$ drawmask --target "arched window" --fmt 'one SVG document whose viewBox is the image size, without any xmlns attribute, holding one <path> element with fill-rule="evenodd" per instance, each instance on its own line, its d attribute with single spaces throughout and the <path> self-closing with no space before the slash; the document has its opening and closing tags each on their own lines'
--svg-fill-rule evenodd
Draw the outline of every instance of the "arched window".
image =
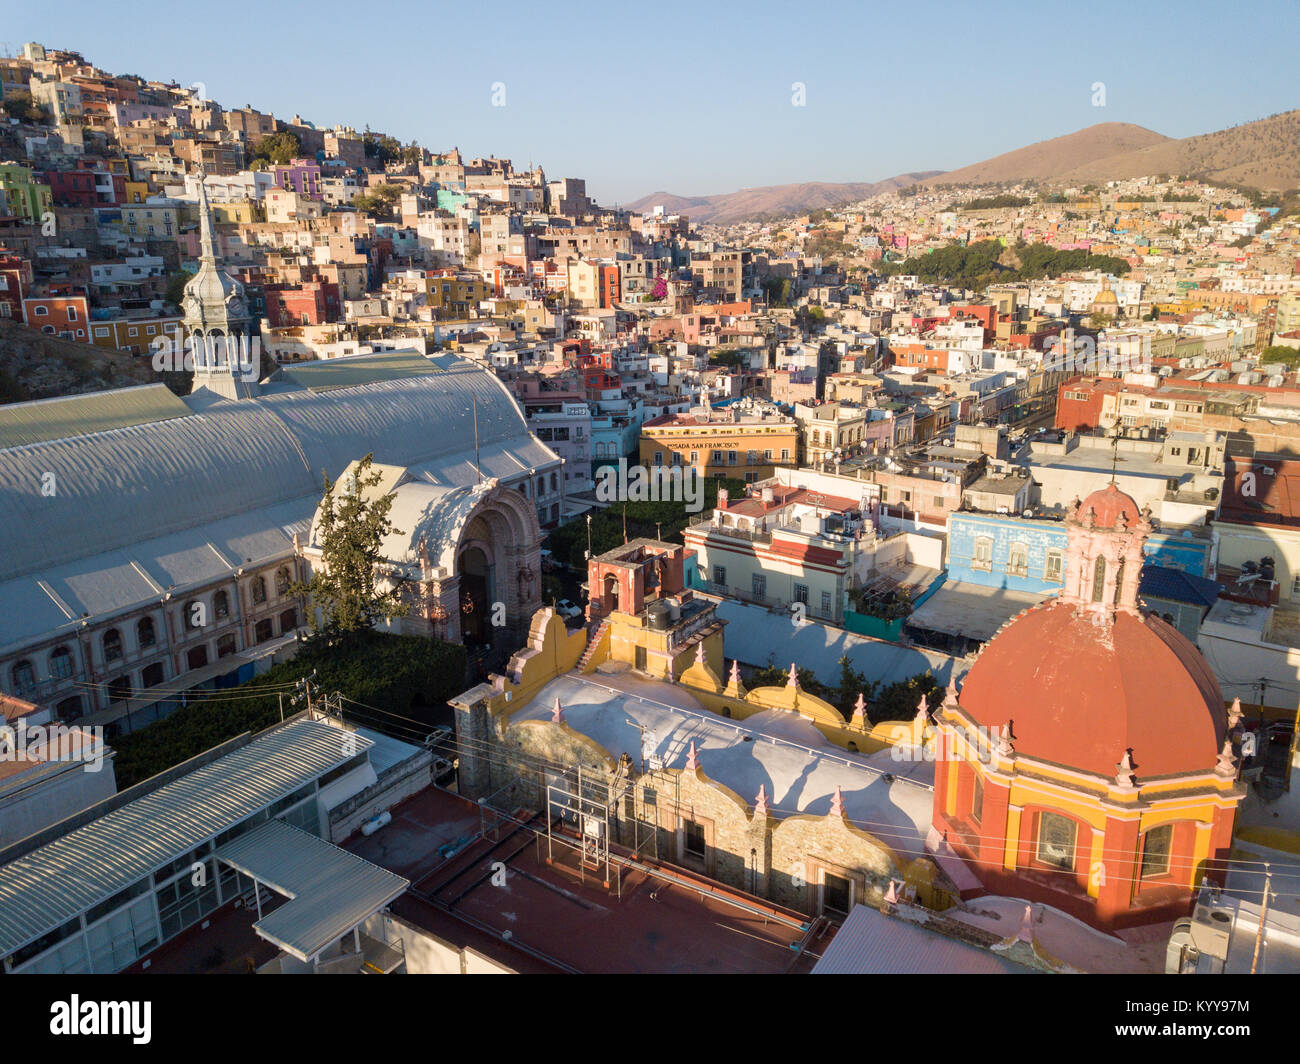
<svg viewBox="0 0 1300 1064">
<path fill-rule="evenodd" d="M 227 592 L 223 590 L 219 590 L 214 593 L 213 600 L 214 615 L 218 619 L 223 619 L 229 616 L 229 598 Z"/>
<path fill-rule="evenodd" d="M 138 643 L 141 648 L 151 647 L 155 645 L 156 641 L 156 636 L 153 618 L 145 617 L 140 620 L 137 625 L 137 637 Z"/>
<path fill-rule="evenodd" d="M 254 604 L 261 604 L 266 602 L 267 596 L 267 589 L 265 579 L 259 575 L 253 580 L 252 587 L 252 595 Z"/>
<path fill-rule="evenodd" d="M 1104 558 L 1099 556 L 1095 561 L 1092 596 L 1092 601 L 1098 603 L 1102 602 L 1104 593 L 1104 588 L 1106 577 L 1106 562 Z"/>
<path fill-rule="evenodd" d="M 24 659 L 16 663 L 11 670 L 13 689 L 20 696 L 24 696 L 32 692 L 35 687 L 35 676 L 32 664 L 29 660 Z"/>
<path fill-rule="evenodd" d="M 1141 875 L 1142 879 L 1166 875 L 1170 869 L 1170 857 L 1173 832 L 1173 827 L 1170 823 L 1149 829 L 1142 837 L 1142 846 Z"/>
<path fill-rule="evenodd" d="M 275 577 L 275 583 L 277 596 L 283 596 L 287 594 L 290 584 L 290 574 L 288 568 L 283 566 L 276 570 Z"/>
<path fill-rule="evenodd" d="M 184 607 L 184 619 L 187 629 L 192 631 L 200 629 L 205 626 L 206 616 L 206 605 L 200 600 L 189 600 Z"/>
<path fill-rule="evenodd" d="M 102 643 L 105 661 L 110 662 L 122 659 L 123 652 L 121 636 L 118 630 L 114 628 L 105 632 Z"/>
<path fill-rule="evenodd" d="M 65 645 L 57 647 L 51 654 L 49 661 L 49 670 L 52 678 L 61 679 L 69 677 L 72 672 L 72 659 L 71 650 Z"/>
</svg>

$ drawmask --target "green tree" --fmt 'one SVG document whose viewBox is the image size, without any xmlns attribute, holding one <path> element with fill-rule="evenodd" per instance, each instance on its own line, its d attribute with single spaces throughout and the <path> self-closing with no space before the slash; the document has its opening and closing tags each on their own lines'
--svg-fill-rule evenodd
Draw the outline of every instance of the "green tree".
<svg viewBox="0 0 1300 1064">
<path fill-rule="evenodd" d="M 177 271 L 170 276 L 164 297 L 167 303 L 180 307 L 183 296 L 185 286 L 194 274 L 183 269 Z"/>
<path fill-rule="evenodd" d="M 354 208 L 379 220 L 388 220 L 393 217 L 394 209 L 402 194 L 401 186 L 389 184 L 382 184 L 368 193 L 356 197 L 351 201 Z"/>
<path fill-rule="evenodd" d="M 0 103 L 0 109 L 9 117 L 32 123 L 47 121 L 47 116 L 40 106 L 36 104 L 30 93 L 24 90 L 15 90 L 5 94 L 3 99 Z"/>
<path fill-rule="evenodd" d="M 301 156 L 301 145 L 298 137 L 290 132 L 284 131 L 268 135 L 259 142 L 254 150 L 254 158 L 262 158 L 275 165 L 284 165 Z"/>
<path fill-rule="evenodd" d="M 380 591 L 377 585 L 377 568 L 383 561 L 381 546 L 384 537 L 396 531 L 389 520 L 394 494 L 378 495 L 374 490 L 383 478 L 372 466 L 373 454 L 367 454 L 352 472 L 342 494 L 336 490 L 338 486 L 325 477 L 318 532 L 322 554 L 321 564 L 308 582 L 296 582 L 290 589 L 291 594 L 307 596 L 310 604 L 308 611 L 313 632 L 331 638 L 342 635 L 345 639 L 370 630 L 380 618 L 406 616 L 410 611 L 409 599 L 402 588 Z"/>
</svg>

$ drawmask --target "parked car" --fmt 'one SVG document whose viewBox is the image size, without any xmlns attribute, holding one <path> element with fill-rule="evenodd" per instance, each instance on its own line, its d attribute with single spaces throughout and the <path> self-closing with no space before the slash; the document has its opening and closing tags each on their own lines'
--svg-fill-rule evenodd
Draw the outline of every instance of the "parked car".
<svg viewBox="0 0 1300 1064">
<path fill-rule="evenodd" d="M 573 619 L 583 616 L 583 610 L 568 599 L 560 599 L 556 604 L 556 610 L 560 615 L 566 619 Z"/>
</svg>

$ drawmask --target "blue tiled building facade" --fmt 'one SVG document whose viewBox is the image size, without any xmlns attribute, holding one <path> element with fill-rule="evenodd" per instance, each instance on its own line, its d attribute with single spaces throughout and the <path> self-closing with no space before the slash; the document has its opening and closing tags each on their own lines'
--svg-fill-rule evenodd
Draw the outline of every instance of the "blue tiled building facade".
<svg viewBox="0 0 1300 1064">
<path fill-rule="evenodd" d="M 1062 521 L 962 512 L 950 515 L 948 530 L 947 580 L 1042 594 L 1057 591 L 1063 584 L 1067 537 Z M 1210 569 L 1211 543 L 1208 539 L 1154 532 L 1145 545 L 1146 558 L 1153 564 L 1205 577 Z"/>
</svg>

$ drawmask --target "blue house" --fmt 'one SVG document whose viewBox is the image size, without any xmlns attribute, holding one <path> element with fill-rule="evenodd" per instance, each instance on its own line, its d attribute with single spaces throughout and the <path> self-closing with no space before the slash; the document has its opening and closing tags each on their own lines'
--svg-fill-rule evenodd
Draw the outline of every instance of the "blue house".
<svg viewBox="0 0 1300 1064">
<path fill-rule="evenodd" d="M 950 515 L 948 528 L 947 567 L 949 582 L 969 583 L 1047 595 L 1061 588 L 1064 578 L 1067 535 L 1064 524 L 1058 520 L 978 513 L 961 512 Z M 1149 563 L 1204 578 L 1210 569 L 1212 540 L 1189 530 L 1172 533 L 1154 532 L 1147 541 L 1144 551 Z"/>
</svg>

